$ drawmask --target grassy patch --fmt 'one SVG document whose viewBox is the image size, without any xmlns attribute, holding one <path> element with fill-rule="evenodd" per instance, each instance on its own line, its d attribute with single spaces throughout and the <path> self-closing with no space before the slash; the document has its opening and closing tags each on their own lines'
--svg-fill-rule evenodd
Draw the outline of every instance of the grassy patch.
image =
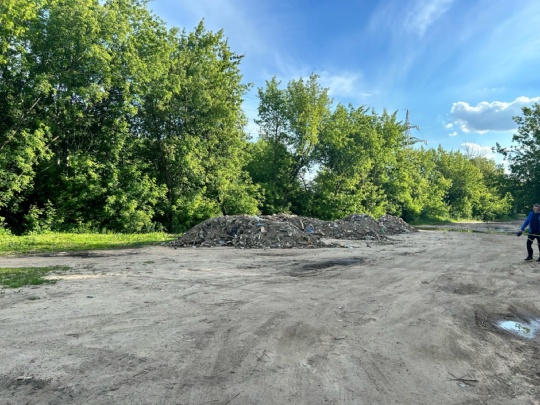
<svg viewBox="0 0 540 405">
<path fill-rule="evenodd" d="M 175 235 L 155 232 L 157 233 L 137 234 L 94 234 L 62 233 L 51 233 L 21 236 L 7 235 L 0 235 L 0 256 L 35 253 L 42 253 L 66 251 L 75 251 L 105 249 L 132 247 L 150 245 L 154 245 L 174 240 L 179 236 Z"/>
<path fill-rule="evenodd" d="M 65 271 L 70 269 L 66 266 L 52 266 L 50 267 L 34 267 L 12 268 L 0 268 L 0 285 L 7 288 L 18 288 L 23 286 L 47 284 L 55 284 L 57 280 L 51 279 L 46 279 L 45 276 L 51 272 L 56 271 Z"/>
</svg>

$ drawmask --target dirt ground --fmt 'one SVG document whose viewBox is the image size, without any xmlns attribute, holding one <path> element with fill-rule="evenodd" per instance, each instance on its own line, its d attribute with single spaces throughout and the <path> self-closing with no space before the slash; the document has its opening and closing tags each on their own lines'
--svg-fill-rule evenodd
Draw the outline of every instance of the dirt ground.
<svg viewBox="0 0 540 405">
<path fill-rule="evenodd" d="M 497 405 L 540 404 L 540 262 L 524 262 L 526 238 L 513 235 L 520 222 L 452 226 L 469 232 L 455 232 L 433 227 L 416 232 L 389 236 L 387 240 L 332 241 L 343 248 L 284 249 L 238 249 L 230 247 L 174 248 L 165 246 L 42 256 L 0 257 L 0 267 L 67 265 L 72 269 L 56 276 L 57 284 L 0 291 L 0 404 L 359 404 L 482 404 Z M 521 327 L 506 330 L 502 326 L 512 322 Z"/>
</svg>

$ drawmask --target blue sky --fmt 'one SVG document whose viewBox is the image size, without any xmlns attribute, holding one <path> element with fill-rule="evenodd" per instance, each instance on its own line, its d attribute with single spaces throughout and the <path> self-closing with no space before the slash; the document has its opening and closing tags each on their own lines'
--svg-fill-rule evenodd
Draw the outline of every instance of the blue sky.
<svg viewBox="0 0 540 405">
<path fill-rule="evenodd" d="M 420 131 L 412 130 L 412 135 L 425 140 L 428 148 L 436 148 L 440 145 L 447 150 L 473 150 L 500 161 L 500 157 L 489 152 L 496 142 L 508 146 L 516 129 L 512 116 L 521 115 L 521 107 L 540 102 L 540 1 L 535 0 L 223 0 L 154 0 L 148 5 L 168 26 L 184 28 L 189 32 L 203 19 L 207 30 L 216 31 L 222 29 L 232 51 L 245 55 L 241 67 L 245 82 L 252 82 L 254 87 L 245 97 L 244 109 L 250 120 L 248 131 L 253 135 L 257 135 L 257 128 L 253 121 L 258 110 L 257 87 L 265 87 L 265 81 L 276 75 L 283 85 L 316 72 L 336 103 L 368 106 L 378 112 L 386 109 L 391 112 L 397 111 L 399 120 L 404 120 L 408 108 L 411 124 L 420 126 Z"/>
</svg>

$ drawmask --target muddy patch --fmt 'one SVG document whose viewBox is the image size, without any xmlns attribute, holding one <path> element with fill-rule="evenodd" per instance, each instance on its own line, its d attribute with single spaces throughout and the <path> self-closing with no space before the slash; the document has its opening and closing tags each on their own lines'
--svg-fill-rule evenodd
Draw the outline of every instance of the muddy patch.
<svg viewBox="0 0 540 405">
<path fill-rule="evenodd" d="M 46 253 L 42 253 L 38 256 L 49 257 L 58 257 L 81 258 L 103 258 L 112 257 L 129 256 L 141 253 L 135 249 L 134 250 L 117 252 L 111 251 L 72 251 L 64 252 Z"/>
<path fill-rule="evenodd" d="M 451 288 L 453 294 L 464 295 L 476 294 L 478 293 L 480 289 L 478 286 L 470 284 L 462 284 Z"/>
<path fill-rule="evenodd" d="M 365 263 L 365 259 L 361 257 L 354 257 L 352 258 L 336 259 L 298 263 L 294 268 L 286 273 L 292 277 L 309 277 L 325 275 L 326 276 L 339 275 L 339 268 L 357 265 L 361 265 Z"/>
</svg>

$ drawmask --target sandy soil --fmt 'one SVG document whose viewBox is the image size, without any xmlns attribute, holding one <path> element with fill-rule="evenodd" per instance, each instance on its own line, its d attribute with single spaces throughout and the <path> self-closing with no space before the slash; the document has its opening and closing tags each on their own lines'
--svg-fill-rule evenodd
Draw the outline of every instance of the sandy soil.
<svg viewBox="0 0 540 405">
<path fill-rule="evenodd" d="M 539 315 L 540 262 L 524 262 L 526 238 L 510 234 L 519 224 L 464 224 L 469 230 L 492 232 L 448 232 L 435 229 L 394 236 L 386 242 L 344 241 L 344 248 L 243 250 L 230 248 L 179 248 L 161 247 L 39 256 L 0 258 L 0 267 L 66 265 L 72 268 L 54 285 L 0 291 L 0 404 L 490 404 L 540 404 L 540 335 L 532 337 Z M 499 321 L 523 322 L 528 337 L 500 328 Z"/>
</svg>

